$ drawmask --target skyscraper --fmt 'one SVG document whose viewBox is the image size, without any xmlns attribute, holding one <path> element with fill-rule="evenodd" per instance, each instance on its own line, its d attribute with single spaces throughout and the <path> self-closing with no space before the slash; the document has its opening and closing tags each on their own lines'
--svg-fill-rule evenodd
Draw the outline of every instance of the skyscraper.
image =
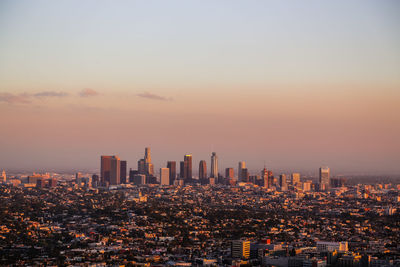
<svg viewBox="0 0 400 267">
<path fill-rule="evenodd" d="M 145 150 L 145 155 L 144 159 L 145 165 L 145 173 L 147 176 L 151 176 L 154 175 L 154 167 L 151 161 L 151 156 L 150 147 L 146 147 Z"/>
<path fill-rule="evenodd" d="M 111 162 L 111 160 L 112 156 L 107 156 L 103 155 L 102 157 L 101 155 L 101 168 L 100 179 L 102 184 L 105 185 L 106 183 L 110 183 Z"/>
<path fill-rule="evenodd" d="M 242 168 L 241 171 L 241 178 L 242 180 L 240 181 L 244 182 L 248 182 L 249 180 L 249 176 L 248 169 L 246 168 Z"/>
<path fill-rule="evenodd" d="M 0 182 L 6 182 L 7 179 L 5 170 L 3 170 L 1 175 L 0 178 Z"/>
<path fill-rule="evenodd" d="M 270 184 L 269 181 L 269 177 L 268 172 L 266 168 L 264 168 L 261 172 L 261 177 L 262 183 L 265 188 L 269 188 L 270 187 L 269 184 Z"/>
<path fill-rule="evenodd" d="M 120 166 L 121 168 L 120 158 L 116 156 L 112 156 L 111 160 L 110 179 L 110 185 L 116 185 L 120 184 Z"/>
<path fill-rule="evenodd" d="M 185 165 L 186 169 L 186 176 L 185 178 L 186 182 L 191 182 L 192 178 L 192 155 L 188 154 L 184 156 L 184 160 L 186 167 Z"/>
<path fill-rule="evenodd" d="M 233 179 L 234 177 L 234 168 L 226 168 L 225 173 L 225 177 L 228 179 Z"/>
<path fill-rule="evenodd" d="M 329 189 L 330 183 L 330 171 L 329 167 L 320 167 L 319 170 L 319 178 L 320 190 L 325 190 Z"/>
<path fill-rule="evenodd" d="M 145 163 L 151 163 L 151 156 L 150 147 L 146 147 L 145 150 L 145 158 L 144 156 Z"/>
<path fill-rule="evenodd" d="M 139 174 L 145 174 L 146 172 L 145 161 L 144 159 L 140 159 L 138 162 L 138 170 Z"/>
<path fill-rule="evenodd" d="M 176 178 L 176 162 L 174 161 L 168 161 L 167 164 L 167 168 L 169 169 L 169 173 L 170 185 L 173 185 L 175 180 L 176 180 L 177 176 Z"/>
<path fill-rule="evenodd" d="M 211 161 L 211 170 L 210 177 L 213 178 L 218 178 L 218 158 L 215 152 L 212 152 Z"/>
<path fill-rule="evenodd" d="M 124 183 L 123 184 L 127 183 L 127 161 L 120 161 L 120 183 Z"/>
<path fill-rule="evenodd" d="M 169 168 L 160 168 L 160 184 L 163 185 L 170 185 Z"/>
<path fill-rule="evenodd" d="M 247 167 L 246 166 L 246 165 L 244 161 L 240 161 L 242 162 L 239 162 L 238 173 L 238 179 L 239 181 L 243 181 L 242 173 L 242 169 Z"/>
<path fill-rule="evenodd" d="M 286 174 L 281 174 L 279 178 L 279 183 L 281 191 L 286 191 L 287 189 L 287 179 Z"/>
<path fill-rule="evenodd" d="M 296 186 L 296 184 L 300 183 L 300 173 L 292 173 L 291 176 L 291 181 L 293 186 Z"/>
<path fill-rule="evenodd" d="M 183 181 L 187 176 L 187 162 L 185 161 L 180 161 L 180 177 Z"/>
<path fill-rule="evenodd" d="M 201 183 L 205 183 L 205 181 L 207 178 L 207 171 L 206 162 L 205 160 L 201 160 L 199 164 L 199 179 Z"/>
</svg>

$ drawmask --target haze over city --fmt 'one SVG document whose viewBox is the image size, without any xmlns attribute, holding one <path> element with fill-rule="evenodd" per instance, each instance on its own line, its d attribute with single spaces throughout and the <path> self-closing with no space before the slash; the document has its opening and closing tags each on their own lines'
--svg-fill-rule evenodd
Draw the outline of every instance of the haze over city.
<svg viewBox="0 0 400 267">
<path fill-rule="evenodd" d="M 155 168 L 163 167 L 168 160 L 182 160 L 183 154 L 192 153 L 195 167 L 201 159 L 209 161 L 212 151 L 218 152 L 221 169 L 237 166 L 238 161 L 246 161 L 249 169 L 260 170 L 265 165 L 271 169 L 315 171 L 322 165 L 328 165 L 334 173 L 395 174 L 400 173 L 400 16 L 400 3 L 396 1 L 316 1 L 300 2 L 263 1 L 0 1 L 0 169 L 99 169 L 99 155 L 118 155 L 134 167 L 146 146 L 151 146 Z"/>
</svg>

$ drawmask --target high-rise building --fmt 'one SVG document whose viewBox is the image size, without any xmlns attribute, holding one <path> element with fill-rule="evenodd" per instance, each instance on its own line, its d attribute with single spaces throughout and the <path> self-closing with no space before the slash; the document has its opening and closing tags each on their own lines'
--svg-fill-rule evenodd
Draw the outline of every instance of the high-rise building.
<svg viewBox="0 0 400 267">
<path fill-rule="evenodd" d="M 146 175 L 150 176 L 154 175 L 154 167 L 152 163 L 146 163 L 146 168 L 145 166 L 146 170 Z"/>
<path fill-rule="evenodd" d="M 176 178 L 176 162 L 174 161 L 168 161 L 167 164 L 167 168 L 169 169 L 169 173 L 170 185 L 173 185 L 175 180 L 176 180 L 177 176 Z"/>
<path fill-rule="evenodd" d="M 204 184 L 206 179 L 207 179 L 207 169 L 206 162 L 205 160 L 201 160 L 199 164 L 199 178 L 200 182 Z"/>
<path fill-rule="evenodd" d="M 163 185 L 170 185 L 169 168 L 160 168 L 160 184 Z"/>
<path fill-rule="evenodd" d="M 262 183 L 265 188 L 270 188 L 269 177 L 269 176 L 268 172 L 266 168 L 264 168 L 261 172 L 261 177 Z"/>
<path fill-rule="evenodd" d="M 120 183 L 124 184 L 127 183 L 127 161 L 120 161 Z"/>
<path fill-rule="evenodd" d="M 146 176 L 143 174 L 134 174 L 133 177 L 133 183 L 136 185 L 142 185 L 146 184 Z"/>
<path fill-rule="evenodd" d="M 212 152 L 211 161 L 211 170 L 210 177 L 214 178 L 218 178 L 218 158 L 215 152 Z"/>
<path fill-rule="evenodd" d="M 226 168 L 225 171 L 225 178 L 229 179 L 233 179 L 234 177 L 234 168 Z"/>
<path fill-rule="evenodd" d="M 250 257 L 250 241 L 246 240 L 233 240 L 231 246 L 231 254 L 232 258 L 236 258 L 247 259 Z"/>
<path fill-rule="evenodd" d="M 129 172 L 129 183 L 134 183 L 134 176 L 138 174 L 140 174 L 138 170 L 134 170 L 130 169 Z"/>
<path fill-rule="evenodd" d="M 144 159 L 146 164 L 149 163 L 151 163 L 151 156 L 150 147 L 146 147 L 145 150 L 145 155 Z"/>
<path fill-rule="evenodd" d="M 187 162 L 185 161 L 180 161 L 180 177 L 182 180 L 186 179 L 187 175 Z"/>
<path fill-rule="evenodd" d="M 248 169 L 246 168 L 242 168 L 241 171 L 241 181 L 244 182 L 248 182 L 249 180 L 249 176 Z"/>
<path fill-rule="evenodd" d="M 1 175 L 0 178 L 0 182 L 6 182 L 7 179 L 5 170 L 3 170 Z"/>
<path fill-rule="evenodd" d="M 319 170 L 319 178 L 320 190 L 325 190 L 329 189 L 330 183 L 330 171 L 329 167 L 320 167 Z"/>
<path fill-rule="evenodd" d="M 291 176 L 291 182 L 293 186 L 296 186 L 297 183 L 300 183 L 300 177 L 301 179 L 300 173 L 292 173 Z"/>
<path fill-rule="evenodd" d="M 287 189 L 287 179 L 286 174 L 281 174 L 279 177 L 279 184 L 281 191 L 286 191 Z"/>
<path fill-rule="evenodd" d="M 145 174 L 147 177 L 155 175 L 154 174 L 154 167 L 152 163 L 151 162 L 151 154 L 150 149 L 151 148 L 147 147 L 145 149 L 145 154 L 144 158 L 139 160 L 138 163 L 138 170 L 140 174 Z"/>
<path fill-rule="evenodd" d="M 238 179 L 239 181 L 243 181 L 242 173 L 242 169 L 245 168 L 246 168 L 246 163 L 244 161 L 240 161 L 242 162 L 239 162 L 238 171 Z"/>
<path fill-rule="evenodd" d="M 97 174 L 93 174 L 92 177 L 92 186 L 94 187 L 98 187 L 99 185 L 100 179 L 98 175 Z"/>
<path fill-rule="evenodd" d="M 302 185 L 303 186 L 302 188 L 304 192 L 308 192 L 312 190 L 312 182 L 310 179 L 309 181 L 305 181 Z"/>
<path fill-rule="evenodd" d="M 138 162 L 138 170 L 139 174 L 145 174 L 146 172 L 146 166 L 145 161 L 144 159 L 140 159 Z"/>
<path fill-rule="evenodd" d="M 186 177 L 184 178 L 186 181 L 187 182 L 191 182 L 192 178 L 192 155 L 188 154 L 184 156 L 184 161 L 186 164 L 185 163 L 186 171 Z"/>
<path fill-rule="evenodd" d="M 111 161 L 110 180 L 110 185 L 116 185 L 120 184 L 120 166 L 121 168 L 120 158 L 116 156 L 112 156 Z"/>
<path fill-rule="evenodd" d="M 103 156 L 105 155 L 101 156 L 101 166 L 100 181 L 103 185 L 108 184 L 110 183 L 111 167 L 111 162 L 112 156 Z"/>
</svg>

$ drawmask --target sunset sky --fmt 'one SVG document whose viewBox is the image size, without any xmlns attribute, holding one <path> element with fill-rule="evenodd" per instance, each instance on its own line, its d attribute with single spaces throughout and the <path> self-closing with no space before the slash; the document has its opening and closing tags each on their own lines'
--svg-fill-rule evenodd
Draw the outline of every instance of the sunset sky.
<svg viewBox="0 0 400 267">
<path fill-rule="evenodd" d="M 182 160 L 185 153 L 192 153 L 196 171 L 200 160 L 205 159 L 209 168 L 211 152 L 215 151 L 219 157 L 221 174 L 225 167 L 234 167 L 236 175 L 238 161 L 245 161 L 252 172 L 261 170 L 264 166 L 277 171 L 316 171 L 322 165 L 328 165 L 334 174 L 365 173 L 400 174 L 400 2 L 395 0 L 325 1 L 236 1 L 232 0 L 178 1 L 107 1 L 95 0 L 41 1 L 1 0 L 0 6 L 0 169 L 69 169 L 74 170 L 99 169 L 100 155 L 115 154 L 128 161 L 128 168 L 136 168 L 136 161 L 144 155 L 144 147 L 150 146 L 156 169 L 166 166 L 167 160 Z"/>
</svg>

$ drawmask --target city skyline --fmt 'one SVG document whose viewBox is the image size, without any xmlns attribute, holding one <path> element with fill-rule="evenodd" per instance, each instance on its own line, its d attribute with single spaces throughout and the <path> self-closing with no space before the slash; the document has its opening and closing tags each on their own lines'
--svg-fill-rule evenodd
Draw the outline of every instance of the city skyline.
<svg viewBox="0 0 400 267">
<path fill-rule="evenodd" d="M 400 174 L 399 156 L 400 144 L 400 48 L 399 19 L 400 5 L 398 1 L 339 1 L 324 3 L 312 1 L 306 3 L 219 1 L 190 2 L 174 0 L 163 3 L 152 1 L 56 1 L 4 1 L 0 3 L 0 143 L 0 167 L 9 170 L 35 170 L 39 169 L 72 170 L 98 169 L 97 155 L 119 155 L 129 162 L 142 157 L 142 147 L 149 146 L 155 148 L 153 163 L 157 170 L 167 160 L 181 161 L 181 155 L 192 153 L 195 161 L 209 158 L 210 152 L 217 150 L 221 167 L 236 167 L 238 159 L 247 162 L 249 171 L 265 164 L 272 169 L 312 171 L 326 164 L 339 173 Z"/>
</svg>

